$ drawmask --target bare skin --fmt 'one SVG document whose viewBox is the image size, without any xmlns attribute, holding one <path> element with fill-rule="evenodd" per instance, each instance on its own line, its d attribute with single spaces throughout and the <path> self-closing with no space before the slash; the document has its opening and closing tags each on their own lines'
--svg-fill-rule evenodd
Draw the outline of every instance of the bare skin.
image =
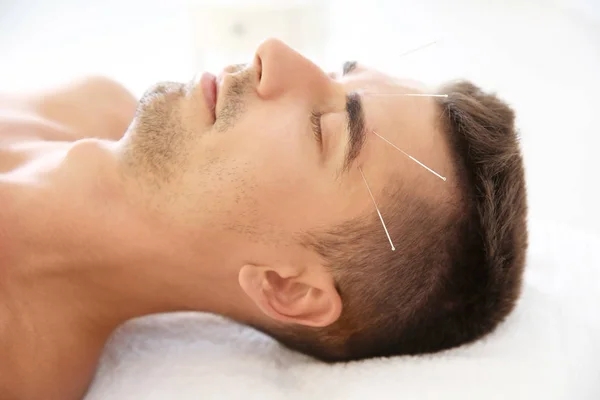
<svg viewBox="0 0 600 400">
<path fill-rule="evenodd" d="M 357 167 L 361 167 L 375 196 L 380 199 L 390 179 L 401 180 L 416 193 L 432 198 L 449 195 L 451 185 L 439 186 L 437 179 L 371 134 L 366 137 L 351 163 L 342 169 L 349 147 L 347 96 L 359 90 L 388 93 L 415 93 L 423 89 L 360 65 L 349 68 L 346 73 L 328 74 L 278 40 L 270 39 L 259 45 L 254 61 L 243 68 L 226 68 L 219 83 L 219 94 L 214 108 L 204 99 L 201 83 L 159 85 L 149 90 L 139 103 L 117 83 L 96 78 L 31 96 L 0 97 L 0 399 L 80 399 L 85 393 L 106 339 L 117 326 L 134 317 L 161 312 L 189 310 L 213 312 L 253 325 L 296 324 L 322 328 L 338 320 L 343 306 L 332 275 L 316 253 L 297 241 L 301 233 L 331 228 L 349 220 L 375 212 Z M 431 99 L 410 97 L 363 97 L 364 123 L 446 177 L 453 176 L 448 150 L 436 123 L 438 114 Z M 310 117 L 313 111 L 321 113 L 322 140 L 315 139 Z M 382 229 L 382 246 L 388 245 Z"/>
<path fill-rule="evenodd" d="M 6 247 L 11 245 L 11 229 L 0 229 L 1 240 L 0 299 L 0 377 L 0 397 L 7 400 L 39 398 L 39 393 L 50 399 L 72 399 L 81 397 L 89 383 L 102 348 L 113 327 L 89 330 L 73 311 L 73 306 L 68 304 L 70 297 L 64 296 L 65 305 L 59 303 L 60 298 L 51 295 L 51 286 L 23 292 L 16 284 L 14 269 L 21 269 L 27 264 L 11 262 L 10 256 L 16 255 Z M 63 86 L 32 94 L 0 96 L 0 173 L 8 173 L 38 163 L 35 168 L 43 170 L 45 164 L 51 169 L 56 162 L 54 155 L 64 155 L 75 141 L 87 138 L 120 140 L 133 118 L 137 101 L 126 89 L 114 81 L 101 77 L 90 77 Z M 24 220 L 20 211 L 26 211 L 27 205 L 20 205 L 2 198 L 3 206 L 14 205 L 3 214 Z M 10 222 L 5 220 L 4 226 L 10 226 Z M 0 196 L 8 194 L 4 190 Z"/>
</svg>

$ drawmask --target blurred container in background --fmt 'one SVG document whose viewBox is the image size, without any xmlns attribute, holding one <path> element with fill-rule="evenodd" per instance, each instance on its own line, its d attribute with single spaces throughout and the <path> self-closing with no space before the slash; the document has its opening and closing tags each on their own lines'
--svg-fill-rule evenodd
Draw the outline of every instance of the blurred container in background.
<svg viewBox="0 0 600 400">
<path fill-rule="evenodd" d="M 269 37 L 277 37 L 312 59 L 322 59 L 328 44 L 327 17 L 329 2 L 324 0 L 300 1 L 278 1 L 274 0 L 250 1 L 212 1 L 188 0 L 188 18 L 191 28 L 195 69 L 217 71 L 230 64 L 250 62 L 258 43 Z"/>
</svg>

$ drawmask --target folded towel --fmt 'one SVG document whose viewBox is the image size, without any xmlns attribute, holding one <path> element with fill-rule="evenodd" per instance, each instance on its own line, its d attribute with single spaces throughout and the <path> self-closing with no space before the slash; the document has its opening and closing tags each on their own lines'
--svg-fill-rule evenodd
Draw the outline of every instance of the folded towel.
<svg viewBox="0 0 600 400">
<path fill-rule="evenodd" d="M 494 333 L 473 344 L 432 355 L 378 359 L 329 365 L 289 350 L 263 334 L 220 317 L 198 313 L 173 313 L 140 318 L 129 322 L 117 330 L 105 348 L 95 379 L 84 400 L 225 399 L 368 399 L 528 399 L 600 400 L 600 256 L 600 235 L 539 224 L 530 228 L 531 240 L 524 290 L 517 308 Z"/>
</svg>

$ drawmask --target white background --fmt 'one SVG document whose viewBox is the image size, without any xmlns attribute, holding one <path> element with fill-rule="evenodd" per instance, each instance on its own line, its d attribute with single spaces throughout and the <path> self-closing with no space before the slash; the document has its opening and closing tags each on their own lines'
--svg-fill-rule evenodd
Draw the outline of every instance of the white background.
<svg viewBox="0 0 600 400">
<path fill-rule="evenodd" d="M 331 0 L 327 2 L 310 1 L 313 10 L 294 22 L 296 31 L 287 32 L 292 41 L 315 57 L 317 62 L 330 69 L 347 59 L 355 59 L 398 75 L 419 79 L 433 84 L 446 79 L 467 77 L 487 89 L 496 91 L 517 109 L 529 187 L 530 219 L 600 233 L 599 190 L 600 157 L 597 153 L 600 146 L 598 119 L 600 112 L 600 4 L 591 0 L 502 0 L 481 1 L 469 0 L 443 1 L 371 0 L 367 2 Z M 250 1 L 231 2 L 179 0 L 107 0 L 100 2 L 65 0 L 0 0 L 0 91 L 13 91 L 33 88 L 91 73 L 107 75 L 118 79 L 138 95 L 155 82 L 165 80 L 187 81 L 201 68 L 221 68 L 221 63 L 239 62 L 226 56 L 249 57 L 257 43 L 255 36 L 280 32 L 282 24 L 269 25 L 268 16 L 273 14 L 247 12 Z M 217 4 L 232 4 L 231 13 L 243 27 L 233 39 L 206 31 L 209 21 L 233 21 L 207 14 Z M 433 40 L 440 40 L 438 45 L 406 57 L 399 57 L 404 51 Z M 260 2 L 263 6 L 276 3 L 280 8 L 290 2 Z M 232 32 L 230 26 L 218 32 Z M 306 0 L 294 4 L 310 4 Z"/>
</svg>

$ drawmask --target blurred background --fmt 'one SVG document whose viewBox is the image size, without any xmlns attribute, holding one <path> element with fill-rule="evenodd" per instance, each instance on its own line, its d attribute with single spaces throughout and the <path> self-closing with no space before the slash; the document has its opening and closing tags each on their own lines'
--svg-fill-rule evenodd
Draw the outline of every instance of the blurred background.
<svg viewBox="0 0 600 400">
<path fill-rule="evenodd" d="M 342 61 L 354 59 L 399 76 L 415 78 L 433 84 L 452 78 L 468 78 L 488 90 L 495 91 L 516 108 L 521 132 L 529 188 L 530 216 L 532 223 L 562 226 L 600 233 L 599 189 L 600 157 L 596 153 L 600 145 L 600 130 L 597 125 L 600 111 L 600 1 L 594 0 L 428 0 L 312 1 L 274 0 L 270 1 L 112 0 L 97 2 L 66 0 L 0 0 L 0 91 L 7 92 L 33 89 L 89 74 L 107 75 L 120 81 L 139 97 L 153 83 L 166 80 L 189 81 L 198 70 L 217 72 L 227 64 L 251 61 L 255 48 L 264 37 L 273 36 L 282 38 L 328 70 L 339 70 Z M 439 43 L 407 56 L 401 55 L 409 50 L 433 41 Z"/>
</svg>

